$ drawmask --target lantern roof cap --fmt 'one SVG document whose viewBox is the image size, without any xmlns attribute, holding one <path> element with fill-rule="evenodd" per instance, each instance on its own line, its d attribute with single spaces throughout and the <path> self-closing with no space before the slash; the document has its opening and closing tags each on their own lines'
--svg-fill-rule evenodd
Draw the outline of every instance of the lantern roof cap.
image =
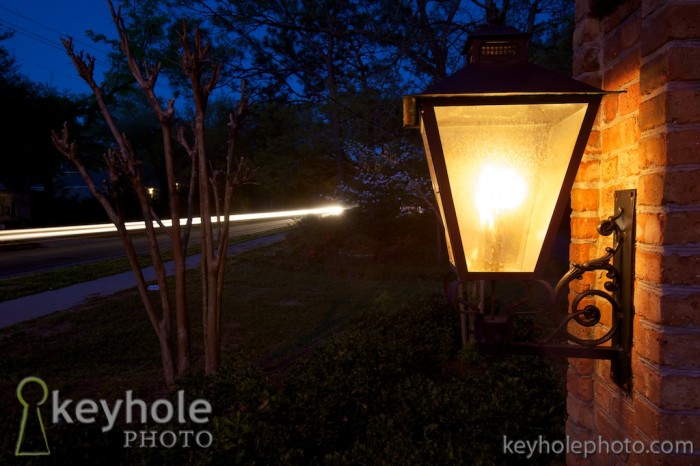
<svg viewBox="0 0 700 466">
<path fill-rule="evenodd" d="M 527 57 L 527 50 L 531 34 L 520 31 L 510 26 L 494 25 L 481 26 L 469 36 L 465 48 L 468 64 L 462 69 L 427 88 L 415 97 L 485 96 L 536 95 L 606 94 L 607 92 L 572 78 L 528 62 Z"/>
<path fill-rule="evenodd" d="M 416 96 L 420 98 L 431 97 L 472 96 L 544 95 L 585 94 L 607 94 L 608 92 L 537 65 L 529 63 L 495 62 L 480 61 L 468 65 L 439 82 L 432 85 Z"/>
</svg>

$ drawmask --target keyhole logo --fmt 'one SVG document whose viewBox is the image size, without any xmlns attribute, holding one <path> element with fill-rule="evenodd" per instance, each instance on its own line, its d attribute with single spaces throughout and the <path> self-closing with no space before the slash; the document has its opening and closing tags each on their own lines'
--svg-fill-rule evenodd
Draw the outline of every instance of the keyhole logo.
<svg viewBox="0 0 700 466">
<path fill-rule="evenodd" d="M 48 398 L 48 388 L 45 382 L 37 377 L 31 376 L 23 379 L 19 384 L 17 388 L 17 397 L 23 408 L 22 418 L 15 452 L 15 456 L 34 456 L 49 455 L 50 451 L 40 410 L 40 406 L 45 403 Z M 38 384 L 44 394 L 39 401 L 32 400 L 26 401 L 23 394 L 24 387 L 29 384 Z"/>
</svg>

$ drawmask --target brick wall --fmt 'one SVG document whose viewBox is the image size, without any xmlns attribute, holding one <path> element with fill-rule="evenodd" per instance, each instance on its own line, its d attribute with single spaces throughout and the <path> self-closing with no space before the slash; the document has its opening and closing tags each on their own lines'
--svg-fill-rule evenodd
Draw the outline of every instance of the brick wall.
<svg viewBox="0 0 700 466">
<path fill-rule="evenodd" d="M 569 390 L 567 432 L 571 439 L 598 441 L 599 437 L 609 441 L 640 440 L 649 446 L 653 440 L 693 440 L 695 455 L 618 454 L 602 452 L 588 459 L 570 453 L 567 464 L 665 464 L 700 464 L 700 0 L 576 0 L 576 26 L 574 38 L 574 77 L 604 89 L 627 91 L 605 97 L 572 191 L 572 239 L 569 256 L 575 263 L 603 255 L 608 239 L 600 240 L 594 232 L 597 221 L 612 214 L 614 190 L 638 189 L 633 368 L 633 386 L 629 395 L 610 381 L 608 361 L 571 360 L 567 384 Z M 599 277 L 593 276 L 572 285 L 572 295 L 594 285 Z"/>
</svg>

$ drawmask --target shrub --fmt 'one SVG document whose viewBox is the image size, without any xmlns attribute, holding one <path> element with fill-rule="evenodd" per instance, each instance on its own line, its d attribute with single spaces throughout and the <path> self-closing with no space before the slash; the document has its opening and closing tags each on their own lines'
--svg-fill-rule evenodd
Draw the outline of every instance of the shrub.
<svg viewBox="0 0 700 466">
<path fill-rule="evenodd" d="M 306 360 L 292 376 L 283 394 L 285 406 L 279 412 L 281 422 L 289 421 L 290 441 L 304 452 L 304 462 L 313 461 L 338 451 L 349 450 L 359 437 L 366 436 L 368 419 L 382 415 L 396 384 L 413 373 L 430 373 L 445 363 L 454 351 L 456 341 L 453 326 L 448 323 L 450 315 L 443 308 L 430 301 L 410 308 L 401 308 L 392 312 L 376 311 L 367 314 L 341 335 L 325 344 Z"/>
<path fill-rule="evenodd" d="M 513 357 L 500 360 L 489 360 L 475 355 L 469 363 L 462 361 L 461 375 L 446 375 L 440 370 L 454 354 L 456 336 L 452 314 L 434 301 L 389 313 L 370 313 L 343 335 L 325 345 L 305 362 L 286 388 L 284 402 L 278 414 L 289 423 L 291 444 L 296 448 L 300 464 L 330 463 L 337 464 L 519 464 L 523 458 L 503 456 L 503 436 L 513 439 L 563 438 L 565 407 L 557 376 L 548 361 L 536 358 Z M 533 464 L 548 464 L 553 458 L 532 458 Z"/>
</svg>

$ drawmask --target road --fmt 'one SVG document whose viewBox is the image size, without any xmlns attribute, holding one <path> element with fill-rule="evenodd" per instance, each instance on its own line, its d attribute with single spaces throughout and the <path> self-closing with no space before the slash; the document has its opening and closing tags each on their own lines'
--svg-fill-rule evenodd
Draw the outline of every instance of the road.
<svg viewBox="0 0 700 466">
<path fill-rule="evenodd" d="M 13 276 L 111 258 L 121 257 L 125 255 L 118 237 L 114 234 L 100 234 L 93 236 L 84 236 L 77 238 L 70 237 L 34 240 L 29 243 L 0 247 L 0 278 L 5 278 Z M 273 219 L 231 223 L 231 237 L 255 234 L 282 228 L 293 222 L 291 218 Z M 136 233 L 134 237 L 134 242 L 137 252 L 144 253 L 148 251 L 147 241 L 144 233 Z M 165 248 L 169 248 L 169 241 L 164 234 L 159 236 L 161 243 Z M 199 236 L 194 229 L 191 244 L 198 244 Z"/>
</svg>

